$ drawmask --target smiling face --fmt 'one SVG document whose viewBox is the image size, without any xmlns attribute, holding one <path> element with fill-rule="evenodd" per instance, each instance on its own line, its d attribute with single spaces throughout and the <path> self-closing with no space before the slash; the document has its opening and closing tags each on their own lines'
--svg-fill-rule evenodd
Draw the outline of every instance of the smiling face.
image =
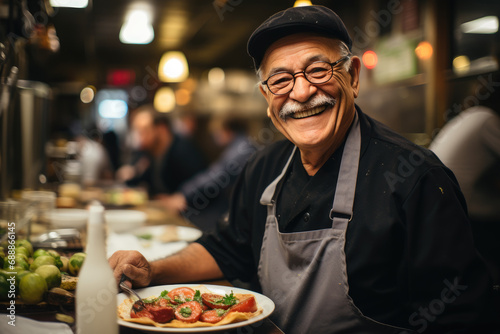
<svg viewBox="0 0 500 334">
<path fill-rule="evenodd" d="M 334 150 L 340 145 L 354 117 L 355 110 L 354 101 L 359 91 L 359 73 L 360 63 L 359 58 L 353 56 L 350 71 L 345 71 L 343 62 L 334 67 L 333 76 L 330 80 L 322 84 L 312 84 L 306 80 L 303 74 L 296 75 L 294 88 L 290 93 L 283 95 L 275 95 L 270 92 L 267 87 L 261 85 L 260 89 L 269 104 L 267 112 L 277 129 L 281 132 L 302 151 L 315 150 L 327 152 Z M 286 71 L 292 73 L 302 71 L 310 64 L 317 61 L 335 62 L 342 57 L 337 40 L 313 34 L 293 34 L 278 40 L 270 46 L 266 53 L 260 70 L 264 80 L 274 73 Z"/>
</svg>

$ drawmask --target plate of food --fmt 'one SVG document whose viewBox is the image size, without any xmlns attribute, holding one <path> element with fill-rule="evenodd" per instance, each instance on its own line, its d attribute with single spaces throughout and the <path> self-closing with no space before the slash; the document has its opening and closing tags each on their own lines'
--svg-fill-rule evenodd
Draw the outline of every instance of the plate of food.
<svg viewBox="0 0 500 334">
<path fill-rule="evenodd" d="M 255 324 L 271 315 L 275 306 L 271 299 L 261 294 L 241 288 L 215 285 L 178 284 L 172 285 L 154 286 L 136 290 L 145 302 L 145 308 L 139 305 L 123 293 L 118 294 L 118 324 L 127 327 L 151 333 L 191 333 L 212 332 L 228 330 Z"/>
</svg>

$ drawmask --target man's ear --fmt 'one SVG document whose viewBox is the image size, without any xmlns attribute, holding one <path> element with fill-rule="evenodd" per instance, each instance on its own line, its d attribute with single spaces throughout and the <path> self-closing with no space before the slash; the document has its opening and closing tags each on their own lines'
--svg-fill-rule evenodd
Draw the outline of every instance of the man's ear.
<svg viewBox="0 0 500 334">
<path fill-rule="evenodd" d="M 261 93 L 264 97 L 268 103 L 267 114 L 268 117 L 271 117 L 271 113 L 269 103 L 269 98 L 268 94 L 264 88 L 263 85 L 259 84 L 259 89 Z"/>
<path fill-rule="evenodd" d="M 264 97 L 267 101 L 268 99 L 268 95 L 263 85 L 259 83 L 259 89 L 261 93 Z"/>
<path fill-rule="evenodd" d="M 358 56 L 353 56 L 351 60 L 351 66 L 349 70 L 349 72 L 351 77 L 351 81 L 350 83 L 353 90 L 354 98 L 358 97 L 360 87 L 359 80 L 360 71 L 361 67 L 361 62 Z"/>
<path fill-rule="evenodd" d="M 267 115 L 270 119 L 271 117 L 271 113 L 270 106 L 268 106 L 267 111 Z"/>
</svg>

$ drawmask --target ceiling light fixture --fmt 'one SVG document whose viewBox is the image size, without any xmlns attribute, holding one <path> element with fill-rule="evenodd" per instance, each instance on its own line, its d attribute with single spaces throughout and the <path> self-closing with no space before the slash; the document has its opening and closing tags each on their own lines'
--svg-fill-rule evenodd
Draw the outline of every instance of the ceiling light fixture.
<svg viewBox="0 0 500 334">
<path fill-rule="evenodd" d="M 121 28 L 119 36 L 121 42 L 125 44 L 148 44 L 152 42 L 154 38 L 154 30 L 151 24 L 151 19 L 150 15 L 148 11 L 144 9 L 134 9 L 129 12 L 125 21 Z"/>
<path fill-rule="evenodd" d="M 187 79 L 189 75 L 189 70 L 187 61 L 185 56 L 182 52 L 178 51 L 171 51 L 163 54 L 160 61 L 159 65 L 158 74 L 160 80 L 164 82 L 181 82 Z"/>
<path fill-rule="evenodd" d="M 461 24 L 460 28 L 463 33 L 476 34 L 493 34 L 497 32 L 499 27 L 499 22 L 498 17 L 494 16 L 487 16 L 474 20 Z"/>
<path fill-rule="evenodd" d="M 155 94 L 153 104 L 155 109 L 159 112 L 163 112 L 165 113 L 173 111 L 176 105 L 176 97 L 174 92 L 172 88 L 168 87 L 160 87 Z"/>
<path fill-rule="evenodd" d="M 294 7 L 311 6 L 313 5 L 311 1 L 307 0 L 296 0 L 293 6 Z"/>
<path fill-rule="evenodd" d="M 50 0 L 50 5 L 53 7 L 57 7 L 76 8 L 86 8 L 88 5 L 89 0 Z"/>
</svg>

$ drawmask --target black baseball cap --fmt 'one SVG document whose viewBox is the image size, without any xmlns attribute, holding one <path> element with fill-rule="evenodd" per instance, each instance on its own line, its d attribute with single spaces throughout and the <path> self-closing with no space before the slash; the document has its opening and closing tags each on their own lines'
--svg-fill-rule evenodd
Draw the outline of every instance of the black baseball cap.
<svg viewBox="0 0 500 334">
<path fill-rule="evenodd" d="M 271 44 L 281 38 L 292 34 L 304 32 L 314 32 L 343 41 L 348 47 L 350 51 L 352 47 L 352 41 L 343 22 L 335 12 L 325 6 L 314 6 L 292 7 L 274 14 L 265 21 L 253 32 L 248 41 L 247 48 L 248 54 L 253 58 L 256 69 L 260 67 L 264 54 Z"/>
</svg>

